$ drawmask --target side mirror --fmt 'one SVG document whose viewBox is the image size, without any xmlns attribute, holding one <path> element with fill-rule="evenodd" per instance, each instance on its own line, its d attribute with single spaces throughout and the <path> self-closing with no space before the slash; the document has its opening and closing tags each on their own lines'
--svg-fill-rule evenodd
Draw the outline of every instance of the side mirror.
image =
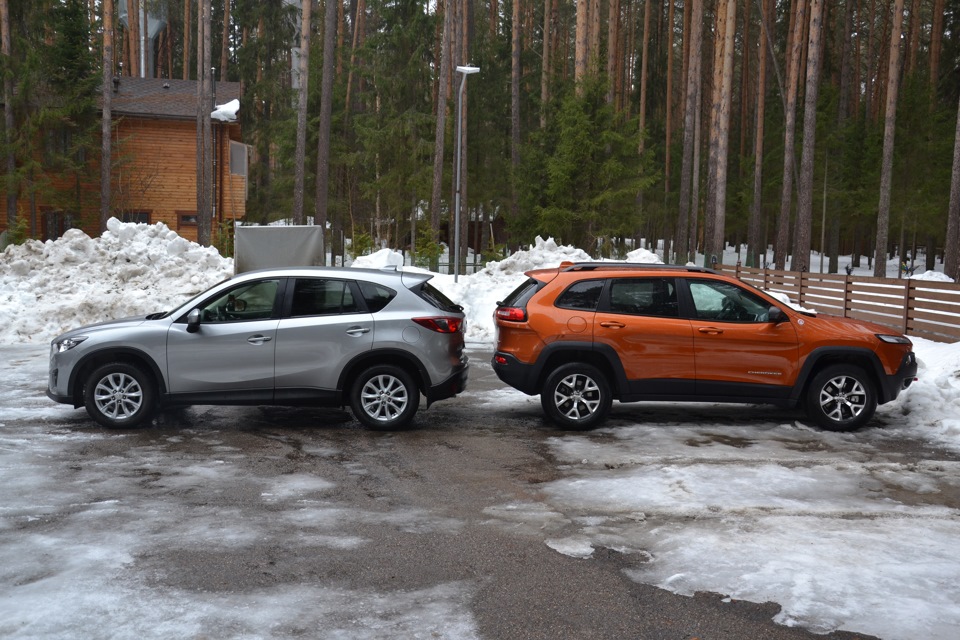
<svg viewBox="0 0 960 640">
<path fill-rule="evenodd" d="M 788 321 L 788 317 L 780 308 L 775 306 L 770 306 L 768 313 L 768 321 L 778 324 Z"/>
<path fill-rule="evenodd" d="M 201 322 L 201 313 L 199 308 L 195 308 L 190 311 L 187 316 L 187 333 L 194 333 L 199 331 Z"/>
</svg>

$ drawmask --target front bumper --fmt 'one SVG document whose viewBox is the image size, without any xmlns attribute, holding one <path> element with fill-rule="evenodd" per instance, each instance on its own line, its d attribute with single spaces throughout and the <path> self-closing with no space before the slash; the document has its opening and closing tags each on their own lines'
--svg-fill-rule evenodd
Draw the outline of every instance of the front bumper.
<svg viewBox="0 0 960 640">
<path fill-rule="evenodd" d="M 911 351 L 904 354 L 899 368 L 895 374 L 886 377 L 884 381 L 884 402 L 895 400 L 901 392 L 909 387 L 915 381 L 918 368 L 918 362 L 914 353 Z"/>
</svg>

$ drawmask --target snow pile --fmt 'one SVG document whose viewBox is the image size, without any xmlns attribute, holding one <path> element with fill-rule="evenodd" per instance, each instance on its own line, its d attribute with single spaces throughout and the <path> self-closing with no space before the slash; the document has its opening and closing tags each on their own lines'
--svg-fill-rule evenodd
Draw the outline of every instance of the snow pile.
<svg viewBox="0 0 960 640">
<path fill-rule="evenodd" d="M 57 240 L 43 242 L 32 240 L 22 245 L 9 246 L 0 256 L 0 343 L 46 342 L 67 329 L 113 318 L 140 315 L 166 310 L 233 274 L 233 260 L 222 258 L 216 249 L 203 247 L 181 237 L 162 223 L 154 225 L 123 223 L 113 217 L 108 223 L 108 229 L 100 238 L 91 238 L 79 230 L 70 230 Z"/>
<path fill-rule="evenodd" d="M 929 270 L 921 274 L 917 274 L 910 276 L 910 279 L 918 280 L 954 283 L 953 279 L 941 272 Z"/>
</svg>

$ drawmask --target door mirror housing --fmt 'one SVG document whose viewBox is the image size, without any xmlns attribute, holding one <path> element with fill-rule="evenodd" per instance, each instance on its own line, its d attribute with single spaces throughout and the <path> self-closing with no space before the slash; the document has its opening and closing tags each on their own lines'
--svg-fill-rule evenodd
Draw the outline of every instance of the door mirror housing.
<svg viewBox="0 0 960 640">
<path fill-rule="evenodd" d="M 789 319 L 786 313 L 782 311 L 779 307 L 775 306 L 770 306 L 768 313 L 768 320 L 773 323 L 778 324 L 789 321 Z"/>
<path fill-rule="evenodd" d="M 199 331 L 201 322 L 201 313 L 199 308 L 195 308 L 190 311 L 187 316 L 187 333 L 194 333 Z"/>
</svg>

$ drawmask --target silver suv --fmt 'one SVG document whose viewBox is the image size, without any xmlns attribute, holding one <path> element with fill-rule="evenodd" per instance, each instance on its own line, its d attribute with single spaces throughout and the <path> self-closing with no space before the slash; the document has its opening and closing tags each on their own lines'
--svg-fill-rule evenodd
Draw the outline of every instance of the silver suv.
<svg viewBox="0 0 960 640">
<path fill-rule="evenodd" d="M 106 427 L 132 427 L 148 421 L 159 405 L 264 404 L 342 406 L 349 404 L 358 420 L 373 429 L 396 429 L 408 425 L 419 407 L 421 392 L 429 403 L 454 396 L 465 389 L 468 365 L 464 349 L 464 315 L 461 308 L 428 283 L 432 275 L 388 270 L 313 267 L 254 271 L 223 281 L 173 311 L 92 325 L 67 332 L 52 341 L 47 395 L 55 401 L 85 407 L 92 418 Z"/>
</svg>

